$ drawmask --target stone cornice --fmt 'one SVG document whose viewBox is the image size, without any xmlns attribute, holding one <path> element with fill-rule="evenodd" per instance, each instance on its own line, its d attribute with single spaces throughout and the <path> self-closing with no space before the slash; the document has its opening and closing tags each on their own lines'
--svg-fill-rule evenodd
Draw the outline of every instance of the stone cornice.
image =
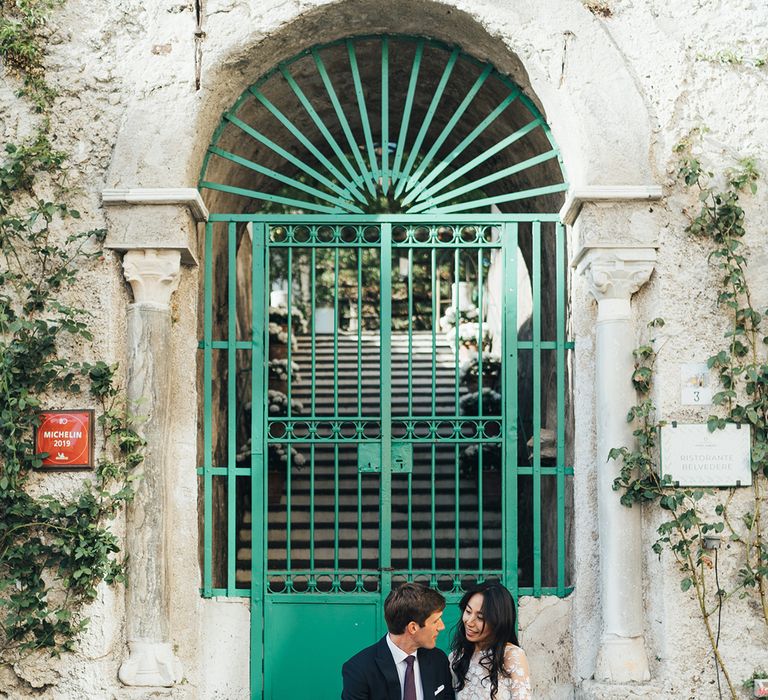
<svg viewBox="0 0 768 700">
<path fill-rule="evenodd" d="M 570 188 L 567 194 L 565 203 L 560 211 L 561 220 L 567 225 L 571 225 L 576 221 L 583 205 L 588 202 L 615 202 L 648 201 L 659 200 L 662 196 L 662 187 L 658 185 L 630 186 L 631 185 L 610 186 L 594 185 L 592 186 L 575 186 Z"/>
<path fill-rule="evenodd" d="M 187 206 L 196 221 L 206 221 L 208 217 L 208 211 L 197 188 L 119 188 L 102 190 L 102 202 L 104 206 L 129 205 L 182 205 Z"/>
</svg>

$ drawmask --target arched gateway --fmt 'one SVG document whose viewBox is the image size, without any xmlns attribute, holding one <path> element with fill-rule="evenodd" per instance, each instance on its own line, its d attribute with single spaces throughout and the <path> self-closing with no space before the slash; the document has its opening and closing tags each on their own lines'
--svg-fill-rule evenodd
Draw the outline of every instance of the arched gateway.
<svg viewBox="0 0 768 700">
<path fill-rule="evenodd" d="M 338 697 L 341 661 L 383 633 L 382 601 L 392 586 L 406 580 L 419 580 L 441 589 L 448 599 L 447 625 L 457 618 L 451 604 L 473 582 L 497 577 L 517 595 L 564 595 L 570 591 L 566 551 L 570 468 L 566 358 L 566 240 L 557 212 L 567 188 L 559 156 L 543 116 L 520 88 L 493 68 L 450 46 L 419 37 L 365 36 L 314 47 L 279 65 L 246 91 L 223 118 L 208 150 L 200 183 L 212 214 L 206 227 L 202 354 L 203 440 L 200 449 L 203 503 L 203 595 L 251 597 L 251 685 L 253 698 Z M 296 657 L 302 658 L 302 674 L 292 671 Z"/>
</svg>

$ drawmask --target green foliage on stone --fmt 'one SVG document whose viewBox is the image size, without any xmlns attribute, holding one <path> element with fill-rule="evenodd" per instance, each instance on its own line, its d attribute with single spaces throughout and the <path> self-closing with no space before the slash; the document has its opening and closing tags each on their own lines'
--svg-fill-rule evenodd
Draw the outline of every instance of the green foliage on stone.
<svg viewBox="0 0 768 700">
<path fill-rule="evenodd" d="M 38 112 L 43 112 L 52 105 L 56 92 L 46 83 L 44 67 L 45 45 L 42 35 L 52 9 L 62 4 L 64 0 L 0 0 L 0 54 L 6 69 L 19 75 L 23 86 L 18 94 L 29 98 Z"/>
<path fill-rule="evenodd" d="M 68 193 L 62 184 L 65 154 L 52 148 L 44 117 L 42 129 L 27 144 L 7 144 L 0 158 L 0 417 L 0 662 L 10 663 L 29 651 L 44 649 L 56 654 L 71 650 L 88 621 L 80 612 L 83 604 L 96 598 L 99 584 L 120 582 L 125 574 L 118 558 L 119 542 L 108 526 L 133 494 L 132 469 L 141 462 L 143 441 L 126 422 L 124 394 L 115 383 L 116 368 L 101 361 L 89 362 L 73 360 L 92 339 L 89 311 L 68 302 L 69 293 L 80 271 L 97 263 L 101 256 L 104 230 L 64 233 L 81 215 L 66 203 Z M 98 407 L 99 445 L 96 469 L 84 479 L 65 478 L 59 489 L 67 494 L 54 496 L 39 472 L 43 456 L 35 451 L 34 436 L 41 408 L 74 403 Z M 41 30 L 55 1 L 41 0 L 0 1 L 0 53 L 6 68 L 18 72 L 34 109 L 44 113 L 55 95 L 44 82 Z"/>
<path fill-rule="evenodd" d="M 711 619 L 732 595 L 753 595 L 768 627 L 768 539 L 766 533 L 765 495 L 768 491 L 768 368 L 764 348 L 768 340 L 764 329 L 768 322 L 768 311 L 754 309 L 746 274 L 745 215 L 739 199 L 746 193 L 756 193 L 759 176 L 751 159 L 742 161 L 737 169 L 725 173 L 723 188 L 714 187 L 714 177 L 692 153 L 689 141 L 678 146 L 680 180 L 698 193 L 699 208 L 690 216 L 686 232 L 711 244 L 708 260 L 719 271 L 720 279 L 717 301 L 728 320 L 727 347 L 707 359 L 708 368 L 716 370 L 722 390 L 714 395 L 713 401 L 722 411 L 706 419 L 710 431 L 721 429 L 729 422 L 750 426 L 752 435 L 753 507 L 738 523 L 728 513 L 736 489 L 720 490 L 678 487 L 660 473 L 658 445 L 662 422 L 656 420 L 656 407 L 652 398 L 656 347 L 653 339 L 635 350 L 636 365 L 631 381 L 642 399 L 628 411 L 627 420 L 635 425 L 635 445 L 611 449 L 609 459 L 619 460 L 620 472 L 613 484 L 625 506 L 656 504 L 663 516 L 653 548 L 660 557 L 664 551 L 672 552 L 681 573 L 681 590 L 694 592 L 710 642 L 733 699 L 738 696 L 721 657 Z M 741 545 L 728 551 L 741 562 L 735 587 L 730 591 L 718 586 L 711 590 L 714 552 L 706 546 L 706 537 L 726 533 L 731 543 Z M 648 325 L 656 328 L 664 322 L 657 318 Z M 718 503 L 716 496 L 728 493 Z"/>
</svg>

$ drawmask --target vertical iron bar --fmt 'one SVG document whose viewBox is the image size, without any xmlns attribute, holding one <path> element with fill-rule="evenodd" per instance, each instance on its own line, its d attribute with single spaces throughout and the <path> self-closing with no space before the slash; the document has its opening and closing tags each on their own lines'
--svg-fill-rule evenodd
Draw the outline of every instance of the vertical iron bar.
<svg viewBox="0 0 768 700">
<path fill-rule="evenodd" d="M 357 414 L 362 423 L 363 412 L 362 405 L 362 387 L 363 379 L 362 356 L 362 326 L 363 322 L 362 315 L 362 270 L 363 248 L 358 246 L 356 255 L 357 261 L 357 373 L 358 378 L 357 385 Z M 357 530 L 358 552 L 358 572 L 362 570 L 362 476 L 358 469 L 357 476 Z"/>
<path fill-rule="evenodd" d="M 209 222 L 205 226 L 204 281 L 204 315 L 203 360 L 204 443 L 203 452 L 204 461 L 203 482 L 204 508 L 204 538 L 203 597 L 212 597 L 213 506 L 212 491 L 212 358 L 212 332 L 213 262 L 213 224 Z"/>
<path fill-rule="evenodd" d="M 477 252 L 477 278 L 478 300 L 478 420 L 480 425 L 484 414 L 483 405 L 483 286 L 483 250 L 481 246 Z M 483 466 L 483 452 L 485 443 L 481 441 L 478 451 L 479 492 L 478 507 L 478 570 L 483 571 L 483 542 L 484 536 L 483 523 L 484 519 L 482 474 Z"/>
<path fill-rule="evenodd" d="M 362 555 L 363 551 L 362 534 L 362 478 L 358 469 L 357 476 L 357 543 L 358 559 L 357 557 L 358 572 L 362 571 Z"/>
<path fill-rule="evenodd" d="M 461 250 L 458 246 L 454 250 L 453 292 L 452 299 L 455 320 L 454 337 L 455 341 L 454 362 L 454 408 L 453 412 L 455 416 L 461 416 L 459 387 L 460 379 L 460 350 L 461 346 L 460 329 L 461 318 L 460 313 L 460 297 L 459 297 Z M 454 482 L 459 482 L 460 465 L 459 442 L 454 444 Z M 455 537 L 458 542 L 460 533 L 459 522 L 458 499 L 455 504 L 456 514 Z M 481 495 L 478 491 L 478 500 Z M 459 425 L 464 425 L 459 420 Z"/>
<path fill-rule="evenodd" d="M 313 245 L 311 249 L 310 282 L 310 336 L 311 354 L 310 362 L 311 368 L 310 375 L 310 414 L 314 425 L 317 425 L 315 418 L 316 414 L 316 333 L 315 326 L 316 298 L 316 286 L 317 248 Z M 314 577 L 315 564 L 315 445 L 313 441 L 310 448 L 310 569 Z M 317 232 L 313 227 L 310 241 L 314 244 L 316 240 Z"/>
<path fill-rule="evenodd" d="M 565 264 L 566 242 L 562 223 L 557 222 L 555 226 L 556 270 L 556 376 L 557 400 L 557 435 L 556 439 L 557 459 L 557 541 L 558 560 L 557 569 L 557 594 L 562 598 L 565 594 L 566 546 L 565 529 L 565 324 L 566 282 L 565 277 L 566 269 Z"/>
<path fill-rule="evenodd" d="M 413 417 L 413 318 L 413 248 L 408 248 L 408 351 L 408 385 L 407 389 L 408 393 L 408 416 Z"/>
<path fill-rule="evenodd" d="M 361 246 L 357 251 L 357 316 L 358 320 L 357 337 L 357 372 L 358 376 L 357 391 L 358 418 L 362 418 L 363 414 L 362 405 L 362 388 L 363 378 L 362 355 L 362 332 L 363 328 L 362 307 L 362 296 L 363 292 L 362 281 L 362 269 L 363 249 Z"/>
<path fill-rule="evenodd" d="M 310 443 L 310 463 L 309 480 L 310 492 L 309 496 L 310 500 L 309 509 L 309 563 L 311 575 L 314 575 L 315 563 L 315 470 L 315 442 Z"/>
<path fill-rule="evenodd" d="M 236 386 L 237 374 L 237 315 L 236 298 L 237 285 L 236 242 L 237 231 L 235 222 L 229 222 L 228 227 L 227 245 L 228 253 L 228 269 L 227 282 L 228 286 L 227 317 L 228 322 L 227 337 L 227 595 L 231 596 L 235 595 L 237 552 L 236 481 L 236 455 L 237 451 L 236 436 L 237 423 L 236 425 L 237 394 Z"/>
<path fill-rule="evenodd" d="M 267 511 L 265 481 L 267 464 L 265 447 L 266 433 L 264 405 L 262 397 L 266 394 L 267 378 L 267 353 L 266 340 L 268 325 L 265 321 L 265 310 L 268 306 L 265 259 L 266 255 L 266 226 L 255 222 L 252 226 L 252 334 L 251 367 L 251 529 L 251 662 L 250 672 L 252 689 L 259 688 L 262 682 L 263 654 L 264 594 L 266 584 L 265 535 L 266 529 L 264 525 Z"/>
<path fill-rule="evenodd" d="M 518 409 L 517 398 L 518 349 L 517 344 L 517 304 L 518 284 L 517 279 L 518 223 L 505 223 L 503 227 L 502 240 L 504 295 L 502 369 L 504 380 L 504 390 L 502 395 L 504 436 L 503 446 L 504 452 L 502 486 L 504 497 L 502 522 L 505 584 L 517 601 L 519 588 L 518 573 L 518 511 L 517 418 Z"/>
<path fill-rule="evenodd" d="M 287 275 L 288 279 L 287 302 L 287 409 L 287 417 L 292 419 L 292 344 L 293 340 L 292 317 L 292 280 L 293 248 L 288 246 Z M 291 563 L 292 557 L 291 531 L 292 501 L 291 495 L 292 489 L 292 453 L 293 447 L 290 442 L 286 447 L 287 458 L 286 467 L 286 535 L 285 543 L 286 551 L 286 568 L 289 572 L 292 567 Z"/>
<path fill-rule="evenodd" d="M 337 439 L 334 443 L 334 583 L 337 579 L 339 566 L 339 551 L 340 547 L 339 540 L 339 444 Z M 338 420 L 335 415 L 334 420 Z"/>
<path fill-rule="evenodd" d="M 431 506 L 430 510 L 431 548 L 431 567 L 433 573 L 436 569 L 436 507 L 435 500 L 436 490 L 435 486 L 436 478 L 436 443 L 433 436 L 431 444 L 431 459 L 430 482 L 430 498 Z"/>
<path fill-rule="evenodd" d="M 407 499 L 407 527 L 408 549 L 408 570 L 412 572 L 413 566 L 413 550 L 412 505 L 413 474 L 410 471 L 407 476 L 407 486 L 408 490 Z"/>
<path fill-rule="evenodd" d="M 408 402 L 407 415 L 408 419 L 413 419 L 413 293 L 413 248 L 408 247 L 408 275 L 407 288 L 408 310 L 408 335 L 407 382 L 407 398 Z M 408 552 L 408 570 L 413 571 L 413 538 L 412 534 L 413 526 L 412 501 L 413 483 L 413 474 L 409 472 L 408 477 Z"/>
<path fill-rule="evenodd" d="M 460 282 L 460 248 L 457 246 L 454 251 L 454 279 L 453 306 L 455 318 L 455 330 L 454 374 L 455 388 L 454 386 L 455 402 L 454 412 L 457 417 L 460 413 L 459 396 L 460 349 L 461 345 L 460 332 L 459 286 Z"/>
<path fill-rule="evenodd" d="M 392 226 L 388 223 L 382 223 L 381 228 L 380 278 L 381 293 L 380 328 L 381 337 L 380 352 L 382 396 L 381 405 L 381 455 L 382 461 L 381 468 L 380 505 L 381 509 L 380 526 L 380 565 L 382 569 L 382 593 L 386 594 L 391 589 L 391 519 L 392 513 L 391 444 L 392 434 L 391 381 L 392 377 L 391 356 L 392 248 Z"/>
<path fill-rule="evenodd" d="M 454 472 L 454 532 L 455 568 L 457 571 L 461 568 L 460 563 L 460 472 L 459 464 L 460 462 L 458 441 L 454 446 L 454 455 L 455 459 Z"/>
<path fill-rule="evenodd" d="M 432 370 L 431 393 L 431 417 L 435 417 L 437 413 L 436 400 L 436 378 L 437 360 L 436 333 L 438 321 L 437 314 L 437 299 L 439 287 L 437 264 L 437 248 L 433 245 L 430 250 L 431 256 L 430 268 L 431 274 L 432 329 L 431 366 Z M 431 446 L 431 458 L 430 475 L 431 485 L 430 489 L 431 513 L 431 567 L 434 572 L 436 568 L 435 498 L 436 445 L 435 437 L 432 435 Z"/>
<path fill-rule="evenodd" d="M 339 401 L 338 360 L 338 351 L 339 309 L 339 247 L 334 247 L 334 295 L 333 318 L 333 411 L 334 419 L 338 419 L 339 409 L 338 405 Z"/>
<path fill-rule="evenodd" d="M 334 247 L 334 285 L 333 340 L 333 417 L 331 421 L 339 423 L 339 396 L 338 357 L 339 349 L 338 345 L 339 317 L 339 247 Z M 334 439 L 334 576 L 334 583 L 337 579 L 339 566 L 339 441 L 338 432 Z"/>
<path fill-rule="evenodd" d="M 533 510 L 533 596 L 541 595 L 541 223 L 537 221 L 532 224 L 532 284 L 533 300 L 532 323 L 533 403 L 532 409 L 533 427 L 533 486 L 532 490 Z"/>
<path fill-rule="evenodd" d="M 431 392 L 431 414 L 434 418 L 436 414 L 436 366 L 437 362 L 436 355 L 436 333 L 438 321 L 437 316 L 437 296 L 438 292 L 437 263 L 437 252 L 435 247 L 431 247 L 431 281 L 432 303 L 432 330 L 431 367 L 432 371 Z"/>
</svg>

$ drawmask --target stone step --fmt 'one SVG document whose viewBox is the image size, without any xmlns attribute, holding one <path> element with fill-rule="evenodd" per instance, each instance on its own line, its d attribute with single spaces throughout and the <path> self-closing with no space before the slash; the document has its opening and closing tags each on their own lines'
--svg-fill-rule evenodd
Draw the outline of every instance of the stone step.
<svg viewBox="0 0 768 700">
<path fill-rule="evenodd" d="M 333 507 L 327 510 L 315 509 L 314 519 L 315 529 L 326 529 L 336 525 L 336 512 Z M 454 533 L 455 513 L 451 511 L 435 511 L 435 532 L 449 531 Z M 411 528 L 431 533 L 432 520 L 430 512 L 412 511 Z M 309 527 L 311 511 L 303 508 L 299 510 L 291 509 L 291 528 L 304 529 Z M 339 527 L 352 527 L 357 533 L 357 509 L 339 509 L 338 518 Z M 483 531 L 493 531 L 501 526 L 501 512 L 483 511 Z M 277 529 L 284 528 L 287 521 L 285 508 L 269 512 L 268 528 Z M 392 513 L 392 528 L 403 529 L 407 527 L 407 513 Z M 372 518 L 370 513 L 364 511 L 362 525 L 364 529 L 379 529 L 379 518 Z M 465 513 L 461 519 L 465 527 L 477 527 L 477 513 Z M 249 527 L 243 527 L 240 532 L 241 542 L 250 542 L 251 532 Z M 251 525 L 250 512 L 243 522 L 244 526 Z"/>
<path fill-rule="evenodd" d="M 311 550 L 307 546 L 291 548 L 292 568 L 308 568 Z M 345 564 L 340 563 L 340 567 L 357 567 L 358 550 L 356 546 L 340 546 L 338 552 L 338 560 L 345 560 Z M 320 551 L 316 548 L 314 553 L 315 557 L 315 569 L 333 565 L 334 549 L 330 548 Z M 435 559 L 454 563 L 455 559 L 455 547 L 451 546 L 435 547 Z M 378 565 L 376 557 L 378 551 L 376 547 L 364 547 L 363 556 L 363 568 L 371 568 Z M 432 547 L 420 547 L 412 549 L 412 559 L 428 562 L 432 559 Z M 483 554 L 484 561 L 501 559 L 501 549 L 498 545 L 494 547 L 483 547 Z M 268 556 L 269 568 L 284 568 L 275 562 L 286 559 L 285 551 L 270 551 Z M 241 548 L 238 552 L 238 568 L 245 566 L 250 567 L 251 548 Z M 459 552 L 460 560 L 477 560 L 479 553 L 476 546 L 472 548 L 461 548 Z M 393 559 L 400 558 L 407 559 L 407 549 L 399 548 L 396 555 L 393 550 Z M 367 559 L 370 565 L 364 564 Z"/>
<path fill-rule="evenodd" d="M 292 520 L 291 539 L 292 548 L 309 547 L 309 526 L 294 528 Z M 449 528 L 445 526 L 435 529 L 435 541 L 438 546 L 453 547 L 455 540 L 455 532 L 452 526 Z M 332 528 L 315 529 L 315 548 L 332 547 L 334 538 Z M 459 538 L 460 548 L 467 546 L 477 546 L 478 531 L 476 527 L 460 528 Z M 412 529 L 413 548 L 431 545 L 431 531 L 426 527 Z M 378 527 L 361 528 L 360 534 L 364 547 L 377 546 L 379 534 Z M 281 546 L 285 543 L 285 531 L 270 527 L 267 534 L 270 547 Z M 357 528 L 339 532 L 339 542 L 345 546 L 355 546 L 357 541 Z M 407 527 L 392 527 L 392 539 L 403 547 L 407 541 Z M 501 529 L 492 529 L 488 530 L 484 529 L 483 534 L 485 543 L 500 543 Z M 241 531 L 240 542 L 244 544 L 249 541 L 242 538 L 248 531 Z"/>
</svg>

